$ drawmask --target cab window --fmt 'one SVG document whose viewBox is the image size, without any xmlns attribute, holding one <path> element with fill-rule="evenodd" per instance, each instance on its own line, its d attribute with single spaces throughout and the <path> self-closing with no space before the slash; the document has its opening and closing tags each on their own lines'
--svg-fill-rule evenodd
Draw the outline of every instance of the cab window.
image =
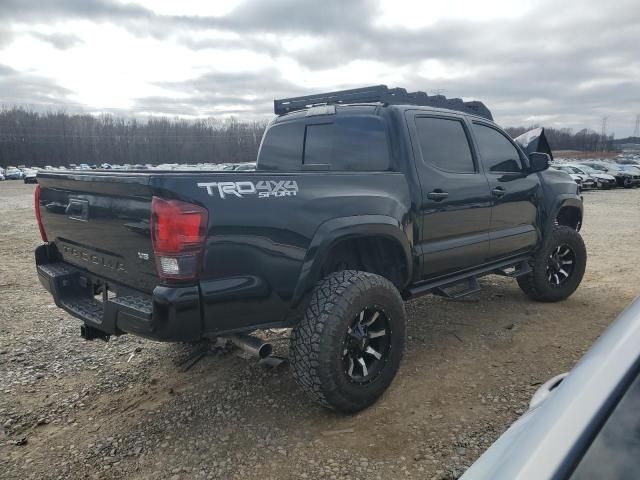
<svg viewBox="0 0 640 480">
<path fill-rule="evenodd" d="M 478 146 L 479 153 L 486 172 L 491 173 L 516 173 L 523 171 L 520 155 L 516 147 L 510 142 L 506 136 L 497 130 L 483 124 L 473 123 L 473 130 Z"/>
<path fill-rule="evenodd" d="M 456 173 L 475 173 L 476 169 L 465 130 L 461 121 L 454 119 L 449 119 L 434 117 L 416 117 L 416 126 L 422 158 L 425 163 L 430 164 L 441 170 Z"/>
</svg>

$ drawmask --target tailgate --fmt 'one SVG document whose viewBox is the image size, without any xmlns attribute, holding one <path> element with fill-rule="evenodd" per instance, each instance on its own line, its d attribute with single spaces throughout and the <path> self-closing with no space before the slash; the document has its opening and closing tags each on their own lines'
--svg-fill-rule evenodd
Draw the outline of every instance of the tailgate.
<svg viewBox="0 0 640 480">
<path fill-rule="evenodd" d="M 106 278 L 142 291 L 151 292 L 158 282 L 149 227 L 152 194 L 148 174 L 104 173 L 90 172 L 86 174 L 78 173 L 61 173 L 39 174 L 41 215 L 48 240 L 54 244 L 63 260 L 101 277 Z"/>
</svg>

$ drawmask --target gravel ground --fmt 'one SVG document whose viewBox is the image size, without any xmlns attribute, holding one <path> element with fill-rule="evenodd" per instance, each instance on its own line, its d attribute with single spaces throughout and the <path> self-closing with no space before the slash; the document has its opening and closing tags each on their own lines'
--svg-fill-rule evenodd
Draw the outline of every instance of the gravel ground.
<svg viewBox="0 0 640 480">
<path fill-rule="evenodd" d="M 32 210 L 33 185 L 7 181 L 0 183 L 0 473 L 1 479 L 129 478 L 134 479 L 317 479 L 457 478 L 525 409 L 531 396 L 541 382 L 572 367 L 603 330 L 638 293 L 640 280 L 638 239 L 640 235 L 640 189 L 585 193 L 585 223 L 583 233 L 590 256 L 583 285 L 569 300 L 556 304 L 539 304 L 528 300 L 511 280 L 499 277 L 484 277 L 481 292 L 458 302 L 429 296 L 408 303 L 408 348 L 400 373 L 387 394 L 372 408 L 353 416 L 336 415 L 308 402 L 296 387 L 285 364 L 268 370 L 233 352 L 200 345 L 162 344 L 129 336 L 87 343 L 79 337 L 79 322 L 56 307 L 36 279 L 32 251 L 40 241 Z M 286 353 L 286 332 L 272 332 L 277 349 Z M 190 359 L 199 353 L 207 355 L 189 369 Z"/>
</svg>

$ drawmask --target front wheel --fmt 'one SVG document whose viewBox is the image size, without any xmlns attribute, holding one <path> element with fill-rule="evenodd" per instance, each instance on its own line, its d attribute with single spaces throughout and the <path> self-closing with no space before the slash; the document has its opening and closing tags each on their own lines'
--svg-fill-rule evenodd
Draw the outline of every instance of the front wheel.
<svg viewBox="0 0 640 480">
<path fill-rule="evenodd" d="M 555 226 L 553 230 L 545 240 L 543 245 L 533 258 L 531 273 L 518 277 L 517 283 L 527 296 L 538 301 L 553 302 L 565 299 L 571 295 L 578 287 L 583 277 L 586 268 L 587 254 L 585 245 L 579 233 L 575 230 L 566 226 Z"/>
<path fill-rule="evenodd" d="M 405 311 L 403 302 L 398 291 L 390 281 L 380 276 L 366 272 L 346 270 L 329 274 L 314 290 L 305 316 L 294 330 L 291 341 L 290 358 L 294 376 L 297 382 L 312 399 L 326 407 L 348 413 L 356 412 L 373 404 L 384 392 L 394 379 L 402 358 L 405 340 Z"/>
</svg>

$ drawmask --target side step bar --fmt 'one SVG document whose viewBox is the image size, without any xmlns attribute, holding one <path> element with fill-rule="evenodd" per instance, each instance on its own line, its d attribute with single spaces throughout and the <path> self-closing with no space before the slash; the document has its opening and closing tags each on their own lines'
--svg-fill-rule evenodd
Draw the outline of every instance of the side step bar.
<svg viewBox="0 0 640 480">
<path fill-rule="evenodd" d="M 458 299 L 477 292 L 480 291 L 480 286 L 476 277 L 470 277 L 454 283 L 450 283 L 433 289 L 433 294 L 452 299 Z"/>
<path fill-rule="evenodd" d="M 530 273 L 531 269 L 529 264 L 530 256 L 515 258 L 505 261 L 481 267 L 477 269 L 447 277 L 427 281 L 416 284 L 405 293 L 404 298 L 406 300 L 430 293 L 443 296 L 449 298 L 460 298 L 479 291 L 480 289 L 477 279 L 488 274 L 496 274 L 513 278 Z"/>
<path fill-rule="evenodd" d="M 506 267 L 501 269 L 497 269 L 492 273 L 499 275 L 508 277 L 513 278 L 530 273 L 532 270 L 530 265 L 528 261 L 523 261 L 518 264 L 511 267 Z"/>
</svg>

